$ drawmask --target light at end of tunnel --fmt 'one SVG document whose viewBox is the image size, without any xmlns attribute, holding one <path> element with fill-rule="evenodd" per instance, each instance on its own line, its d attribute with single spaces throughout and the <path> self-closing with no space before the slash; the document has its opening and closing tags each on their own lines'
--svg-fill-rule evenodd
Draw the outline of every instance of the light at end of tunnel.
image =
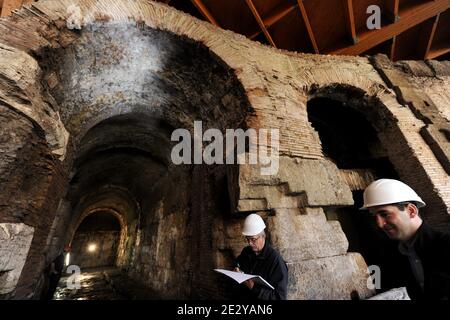
<svg viewBox="0 0 450 320">
<path fill-rule="evenodd" d="M 66 253 L 65 260 L 65 266 L 69 266 L 70 262 L 70 253 Z"/>
<path fill-rule="evenodd" d="M 97 245 L 95 244 L 89 244 L 87 249 L 88 251 L 88 252 L 92 253 L 96 251 L 97 247 Z"/>
</svg>

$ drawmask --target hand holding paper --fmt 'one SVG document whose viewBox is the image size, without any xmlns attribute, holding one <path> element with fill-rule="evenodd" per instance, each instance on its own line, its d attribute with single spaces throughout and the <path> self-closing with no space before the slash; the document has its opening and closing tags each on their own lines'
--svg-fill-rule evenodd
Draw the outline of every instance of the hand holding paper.
<svg viewBox="0 0 450 320">
<path fill-rule="evenodd" d="M 221 273 L 233 279 L 240 284 L 247 280 L 252 279 L 255 283 L 259 283 L 268 287 L 272 289 L 274 289 L 275 288 L 271 285 L 264 279 L 261 276 L 248 274 L 221 269 L 214 269 L 214 271 Z"/>
</svg>

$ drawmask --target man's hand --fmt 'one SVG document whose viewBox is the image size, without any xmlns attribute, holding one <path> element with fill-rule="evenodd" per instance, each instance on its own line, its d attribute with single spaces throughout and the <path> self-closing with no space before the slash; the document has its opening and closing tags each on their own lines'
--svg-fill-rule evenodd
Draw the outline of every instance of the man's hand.
<svg viewBox="0 0 450 320">
<path fill-rule="evenodd" d="M 244 282 L 243 283 L 248 289 L 252 289 L 254 286 L 254 281 L 250 279 Z"/>
<path fill-rule="evenodd" d="M 252 289 L 254 285 L 254 281 L 250 279 L 242 283 L 247 287 L 247 288 Z M 239 267 L 235 267 L 234 270 L 236 272 L 244 273 L 242 272 L 244 271 L 241 271 Z"/>
</svg>

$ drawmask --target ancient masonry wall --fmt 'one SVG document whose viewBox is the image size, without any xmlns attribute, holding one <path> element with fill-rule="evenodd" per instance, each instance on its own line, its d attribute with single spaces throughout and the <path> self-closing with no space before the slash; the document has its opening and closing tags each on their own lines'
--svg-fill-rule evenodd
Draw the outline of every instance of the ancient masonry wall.
<svg viewBox="0 0 450 320">
<path fill-rule="evenodd" d="M 356 291 L 362 299 L 374 293 L 366 287 L 367 272 L 365 262 L 359 254 L 347 252 L 348 243 L 339 223 L 326 220 L 323 209 L 329 206 L 348 206 L 353 204 L 350 186 L 341 175 L 336 165 L 324 157 L 319 136 L 308 121 L 306 105 L 313 92 L 322 91 L 326 92 L 356 90 L 361 93 L 361 111 L 374 125 L 392 163 L 402 179 L 418 191 L 429 206 L 423 213 L 425 219 L 440 229 L 450 230 L 449 128 L 450 88 L 450 63 L 433 61 L 390 63 L 383 55 L 372 58 L 299 54 L 273 49 L 248 40 L 242 36 L 215 27 L 165 5 L 149 1 L 101 0 L 96 1 L 66 0 L 55 1 L 43 0 L 28 6 L 0 22 L 0 223 L 25 224 L 35 230 L 26 261 L 16 285 L 7 284 L 1 296 L 8 298 L 33 298 L 38 294 L 42 270 L 52 257 L 47 255 L 55 214 L 66 189 L 73 158 L 71 139 L 82 139 L 70 135 L 82 132 L 85 128 L 75 127 L 68 131 L 72 119 L 60 118 L 62 107 L 49 93 L 49 88 L 57 88 L 58 78 L 43 71 L 35 58 L 44 50 L 56 50 L 67 46 L 77 39 L 84 28 L 94 24 L 111 25 L 127 25 L 158 29 L 189 39 L 208 48 L 212 54 L 229 67 L 242 85 L 253 111 L 246 118 L 245 126 L 251 128 L 278 128 L 280 132 L 280 170 L 274 176 L 261 176 L 259 167 L 244 165 L 229 167 L 226 173 L 232 213 L 218 213 L 208 203 L 214 194 L 205 191 L 211 178 L 209 169 L 195 168 L 193 180 L 200 195 L 192 204 L 192 218 L 195 223 L 194 243 L 202 245 L 190 249 L 193 259 L 188 261 L 191 267 L 197 266 L 202 279 L 191 277 L 193 286 L 210 283 L 212 287 L 217 278 L 210 270 L 230 260 L 225 254 L 236 255 L 243 244 L 238 227 L 248 212 L 261 212 L 269 226 L 271 241 L 288 262 L 290 275 L 289 299 L 349 299 Z M 10 272 L 6 267 L 11 256 L 1 255 L 0 277 Z M 219 294 L 203 286 L 194 294 L 203 297 Z M 152 268 L 142 268 L 139 274 L 148 279 Z M 25 247 L 29 237 L 16 237 Z M 2 253 L 10 250 L 1 246 Z M 11 248 L 18 245 L 12 241 Z"/>
</svg>

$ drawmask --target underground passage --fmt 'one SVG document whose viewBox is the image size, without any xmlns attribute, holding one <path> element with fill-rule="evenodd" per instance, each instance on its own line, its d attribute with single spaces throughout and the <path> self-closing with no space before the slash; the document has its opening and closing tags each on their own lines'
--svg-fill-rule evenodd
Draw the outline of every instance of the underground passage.
<svg viewBox="0 0 450 320">
<path fill-rule="evenodd" d="M 411 29 L 398 31 L 395 42 L 367 43 L 371 50 L 362 50 L 358 44 L 333 43 L 324 32 L 326 22 L 319 23 L 311 12 L 326 9 L 323 3 L 276 1 L 246 1 L 251 7 L 233 9 L 263 16 L 250 24 L 244 13 L 239 25 L 218 13 L 226 5 L 207 2 L 201 6 L 174 1 L 38 0 L 10 12 L 0 5 L 0 216 L 0 300 L 234 300 L 243 289 L 257 299 L 318 300 L 413 299 L 405 269 L 421 270 L 410 266 L 402 244 L 412 243 L 394 234 L 396 222 L 376 209 L 388 205 L 421 223 L 437 235 L 439 251 L 428 251 L 445 263 L 449 249 L 445 242 L 450 231 L 450 95 L 450 64 L 447 53 L 438 55 L 438 48 L 450 46 L 444 37 L 450 26 L 439 18 L 428 46 L 409 53 Z M 413 196 L 397 201 L 369 203 L 369 190 L 382 180 L 395 184 Z M 305 25 L 292 30 L 301 13 L 311 15 L 311 29 L 318 38 L 310 43 Z M 437 1 L 427 12 L 446 18 L 450 9 Z M 442 298 L 443 286 L 429 289 L 426 275 L 424 291 Z M 425 33 L 433 26 L 434 16 L 419 25 Z M 234 281 L 243 271 L 253 277 L 241 284 Z M 224 161 L 204 161 L 206 152 Z M 190 141 L 180 140 L 179 129 L 188 134 Z M 174 161 L 174 154 L 189 161 L 181 163 Z M 236 272 L 228 277 L 214 269 Z M 303 39 L 294 45 L 290 36 Z M 266 277 L 268 285 L 254 277 Z M 395 55 L 384 49 L 394 46 Z"/>
</svg>

